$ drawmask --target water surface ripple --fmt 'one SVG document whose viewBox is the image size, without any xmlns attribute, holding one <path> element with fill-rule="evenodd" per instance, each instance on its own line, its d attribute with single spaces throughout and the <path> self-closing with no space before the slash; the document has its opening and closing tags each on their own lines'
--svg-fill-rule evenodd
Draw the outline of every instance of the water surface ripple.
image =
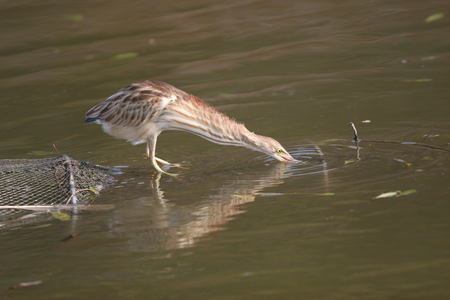
<svg viewBox="0 0 450 300">
<path fill-rule="evenodd" d="M 0 47 L 0 108 L 1 112 L 0 151 L 1 158 L 42 158 L 61 154 L 107 166 L 127 166 L 114 187 L 100 195 L 95 204 L 111 204 L 115 209 L 104 211 L 83 211 L 64 222 L 48 216 L 30 224 L 0 231 L 0 299 L 275 299 L 450 299 L 449 221 L 449 149 L 448 82 L 450 66 L 449 14 L 447 0 L 413 1 L 270 1 L 250 0 L 216 3 L 205 0 L 168 1 L 92 1 L 82 6 L 78 1 L 0 1 L 1 42 Z M 242 148 L 221 147 L 184 133 L 163 133 L 158 141 L 157 155 L 171 162 L 183 162 L 187 166 L 177 178 L 155 176 L 144 156 L 145 149 L 106 136 L 99 127 L 82 124 L 85 110 L 129 83 L 146 79 L 160 79 L 202 98 L 257 133 L 273 137 L 304 163 L 286 165 Z M 348 122 L 355 122 L 362 141 L 356 149 Z M 42 280 L 42 285 L 9 290 L 20 282 Z M 407 195 L 375 199 L 378 194 L 409 190 Z M 80 235 L 62 242 L 72 232 Z M 435 21 L 425 21 L 434 14 Z"/>
</svg>

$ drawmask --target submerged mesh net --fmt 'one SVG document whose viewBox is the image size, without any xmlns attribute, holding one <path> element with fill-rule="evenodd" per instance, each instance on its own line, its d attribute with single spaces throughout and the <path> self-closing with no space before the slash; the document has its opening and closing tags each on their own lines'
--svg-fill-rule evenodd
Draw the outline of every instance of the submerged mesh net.
<svg viewBox="0 0 450 300">
<path fill-rule="evenodd" d="M 88 162 L 75 160 L 66 155 L 62 155 L 54 158 L 36 159 L 0 159 L 0 219 L 12 217 L 24 212 L 22 210 L 14 209 L 5 209 L 4 206 L 33 206 L 77 204 L 87 204 L 92 201 L 94 192 L 99 191 L 114 181 L 112 176 L 113 169 L 108 168 L 96 165 Z"/>
</svg>

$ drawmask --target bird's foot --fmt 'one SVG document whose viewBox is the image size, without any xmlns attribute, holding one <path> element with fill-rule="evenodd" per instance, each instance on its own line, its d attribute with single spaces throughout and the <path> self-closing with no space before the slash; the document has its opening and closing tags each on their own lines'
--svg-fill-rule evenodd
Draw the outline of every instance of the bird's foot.
<svg viewBox="0 0 450 300">
<path fill-rule="evenodd" d="M 178 174 L 172 173 L 170 173 L 162 169 L 158 164 L 158 163 L 162 165 L 164 169 L 165 168 L 173 168 L 171 167 L 186 169 L 184 168 L 188 168 L 183 164 L 171 163 L 157 157 L 154 157 L 154 159 L 147 155 L 146 158 L 150 160 L 152 164 L 152 165 L 156 170 L 158 173 L 162 173 L 166 174 L 170 176 L 178 176 Z"/>
<path fill-rule="evenodd" d="M 164 160 L 156 157 L 156 161 L 164 166 L 184 169 L 188 168 L 183 164 L 179 163 L 171 163 Z"/>
<path fill-rule="evenodd" d="M 157 171 L 160 173 L 162 173 L 166 174 L 170 176 L 178 176 L 178 174 L 172 173 L 167 172 L 162 169 L 161 168 L 157 163 L 157 159 L 156 158 L 151 160 L 153 166 L 156 170 Z"/>
<path fill-rule="evenodd" d="M 173 167 L 181 169 L 188 169 L 188 164 L 186 163 L 174 163 L 169 165 L 171 166 L 169 167 Z"/>
</svg>

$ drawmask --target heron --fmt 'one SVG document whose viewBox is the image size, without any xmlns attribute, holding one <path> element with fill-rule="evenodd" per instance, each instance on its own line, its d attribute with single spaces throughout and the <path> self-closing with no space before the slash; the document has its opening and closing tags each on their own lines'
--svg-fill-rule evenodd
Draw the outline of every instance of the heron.
<svg viewBox="0 0 450 300">
<path fill-rule="evenodd" d="M 211 142 L 222 145 L 239 146 L 261 152 L 282 162 L 290 163 L 299 161 L 291 156 L 280 143 L 273 138 L 256 134 L 247 129 L 244 124 L 238 123 L 201 99 L 183 91 L 165 82 L 153 80 L 146 80 L 125 87 L 88 110 L 86 114 L 85 123 L 96 123 L 101 125 L 104 132 L 114 137 L 126 140 L 134 145 L 146 143 L 146 155 L 157 172 L 172 175 L 176 175 L 163 170 L 160 165 L 171 167 L 179 167 L 179 164 L 172 164 L 156 156 L 157 137 L 164 131 L 174 130 L 187 132 L 201 137 Z"/>
</svg>

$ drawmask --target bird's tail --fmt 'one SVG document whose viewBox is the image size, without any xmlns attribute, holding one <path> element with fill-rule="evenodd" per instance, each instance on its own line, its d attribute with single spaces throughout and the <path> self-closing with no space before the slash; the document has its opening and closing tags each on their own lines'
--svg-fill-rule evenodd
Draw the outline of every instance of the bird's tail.
<svg viewBox="0 0 450 300">
<path fill-rule="evenodd" d="M 102 120 L 100 118 L 96 117 L 90 118 L 92 117 L 87 117 L 84 122 L 87 123 L 98 123 Z"/>
</svg>

